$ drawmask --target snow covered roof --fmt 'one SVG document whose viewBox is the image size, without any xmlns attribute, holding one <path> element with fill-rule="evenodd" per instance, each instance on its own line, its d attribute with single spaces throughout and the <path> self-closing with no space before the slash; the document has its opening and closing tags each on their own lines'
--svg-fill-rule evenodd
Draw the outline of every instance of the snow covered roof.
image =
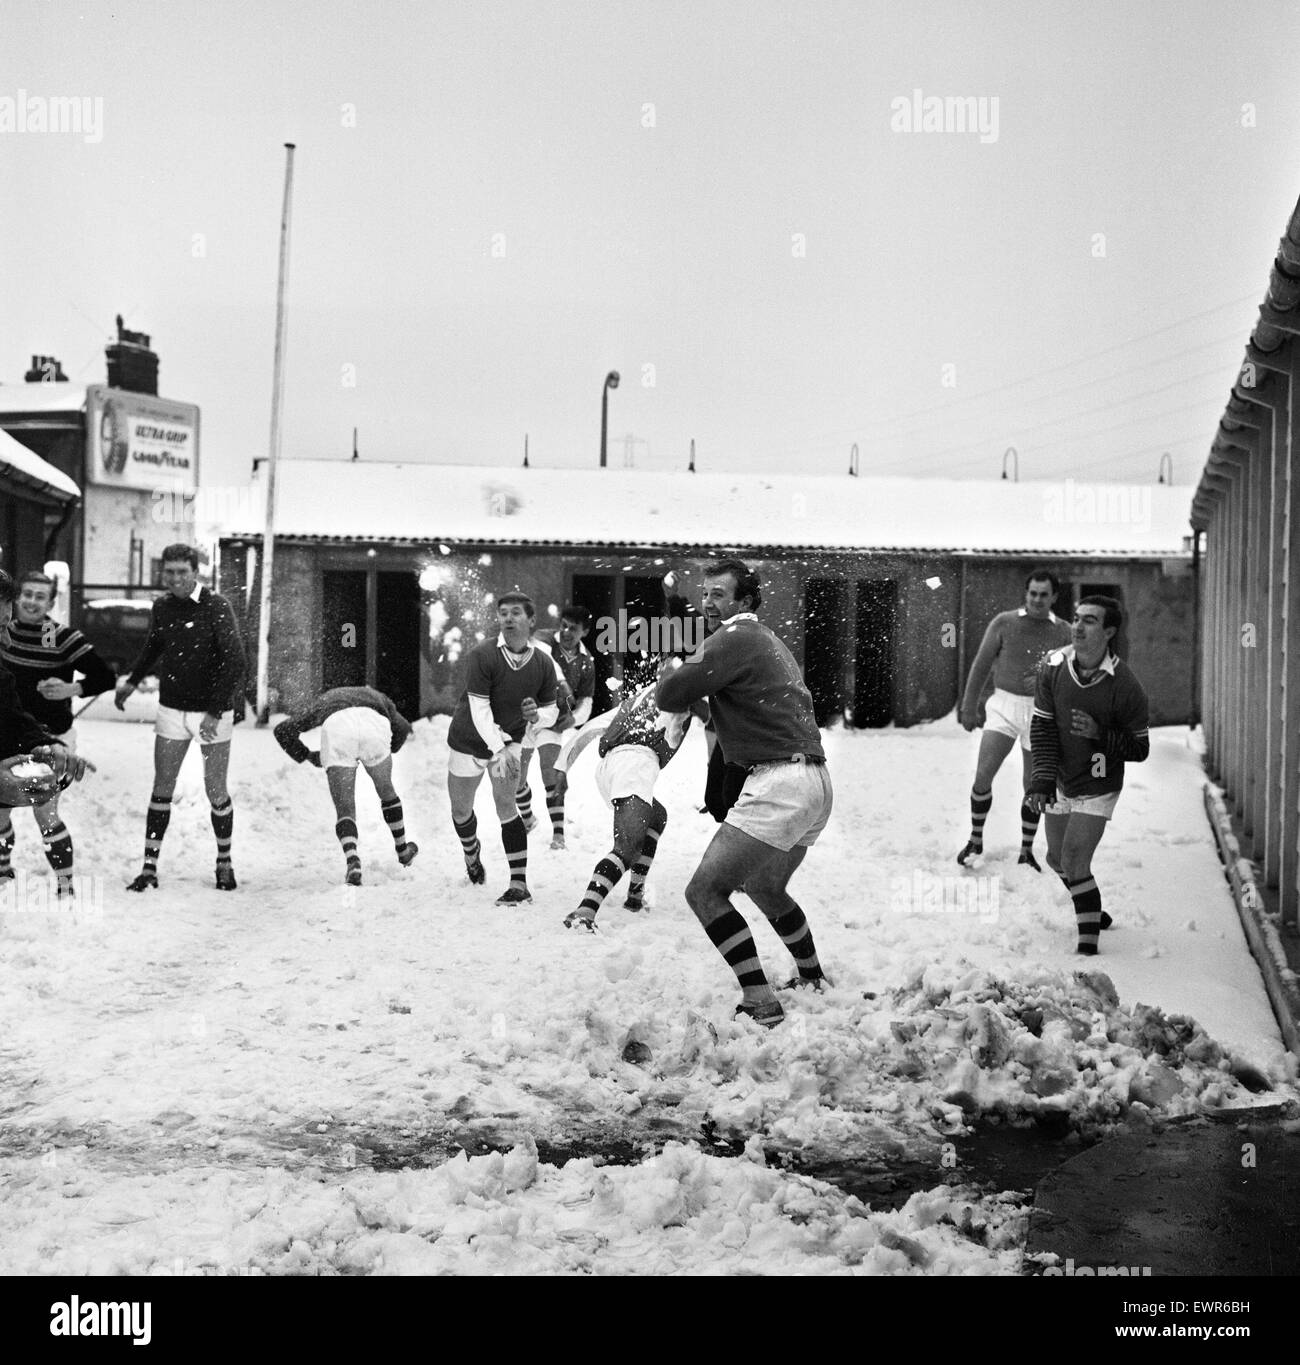
<svg viewBox="0 0 1300 1365">
<path fill-rule="evenodd" d="M 513 545 L 914 551 L 1164 558 L 1183 556 L 1191 496 L 1189 487 L 1036 482 L 710 473 L 401 464 L 366 461 L 282 460 L 277 470 L 276 534 L 297 539 L 479 543 Z M 222 535 L 259 535 L 261 491 L 220 522 Z"/>
<path fill-rule="evenodd" d="M 4 431 L 0 431 L 0 474 L 7 475 L 21 484 L 65 501 L 81 499 L 81 490 L 73 480 Z"/>
<path fill-rule="evenodd" d="M 21 384 L 0 384 L 0 415 L 15 413 L 84 413 L 87 399 L 86 386 L 72 383 L 33 382 Z"/>
</svg>

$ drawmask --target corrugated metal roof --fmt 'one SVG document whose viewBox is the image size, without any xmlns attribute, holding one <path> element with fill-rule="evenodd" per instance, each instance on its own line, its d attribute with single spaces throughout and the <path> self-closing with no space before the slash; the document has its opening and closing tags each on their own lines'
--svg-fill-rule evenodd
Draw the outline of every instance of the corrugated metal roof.
<svg viewBox="0 0 1300 1365">
<path fill-rule="evenodd" d="M 287 538 L 357 542 L 460 543 L 511 546 L 768 548 L 789 551 L 928 551 L 942 553 L 1168 558 L 1183 556 L 1191 489 L 1177 486 L 850 477 L 458 466 L 285 459 L 277 471 L 276 533 Z M 260 503 L 238 498 L 238 510 L 214 527 L 223 535 L 261 534 Z"/>
</svg>

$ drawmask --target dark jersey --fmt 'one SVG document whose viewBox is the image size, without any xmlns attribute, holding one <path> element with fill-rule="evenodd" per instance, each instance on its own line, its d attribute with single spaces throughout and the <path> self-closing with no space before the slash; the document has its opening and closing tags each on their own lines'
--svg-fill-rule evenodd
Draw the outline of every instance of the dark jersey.
<svg viewBox="0 0 1300 1365">
<path fill-rule="evenodd" d="M 683 711 L 693 702 L 707 696 L 719 743 L 728 762 L 745 765 L 784 760 L 800 753 L 825 759 L 810 695 L 791 652 L 766 625 L 747 612 L 724 622 L 683 665 L 658 682 L 657 703 L 665 711 Z"/>
<path fill-rule="evenodd" d="M 116 683 L 115 673 L 99 656 L 83 634 L 48 617 L 37 623 L 24 623 L 16 617 L 10 623 L 7 637 L 0 634 L 0 658 L 13 674 L 24 709 L 45 728 L 56 734 L 66 733 L 73 724 L 73 699 L 48 700 L 39 693 L 38 685 L 43 679 L 55 678 L 72 683 L 77 672 L 83 673 L 81 696 L 90 698 L 112 689 Z"/>
<path fill-rule="evenodd" d="M 13 674 L 0 665 L 0 759 L 11 758 L 53 741 L 53 737 L 23 708 Z"/>
<path fill-rule="evenodd" d="M 566 697 L 557 698 L 559 709 L 557 721 L 553 727 L 557 732 L 572 728 L 575 722 L 573 713 L 583 699 L 594 700 L 595 686 L 595 667 L 593 658 L 580 641 L 576 653 L 571 657 L 565 654 L 553 631 L 539 631 L 533 639 L 546 646 L 564 676 L 570 694 Z"/>
<path fill-rule="evenodd" d="M 1126 664 L 1115 655 L 1107 655 L 1097 676 L 1086 684 L 1080 682 L 1074 668 L 1074 647 L 1052 653 L 1039 672 L 1031 726 L 1032 779 L 1030 789 L 1054 794 L 1058 787 L 1067 796 L 1102 795 L 1122 790 L 1125 761 L 1144 762 L 1149 752 L 1147 695 Z M 1097 722 L 1101 733 L 1093 739 L 1072 733 L 1071 711 L 1084 711 Z"/>
<path fill-rule="evenodd" d="M 400 713 L 387 695 L 366 685 L 330 689 L 319 695 L 309 707 L 279 723 L 273 733 L 278 743 L 293 760 L 300 763 L 311 757 L 311 752 L 300 738 L 302 733 L 318 728 L 331 715 L 345 709 L 359 707 L 374 710 L 388 719 L 391 729 L 391 752 L 397 753 L 412 731 L 411 725 Z"/>
<path fill-rule="evenodd" d="M 690 716 L 672 716 L 661 712 L 656 699 L 656 687 L 652 683 L 624 700 L 605 726 L 599 742 L 599 753 L 603 757 L 613 749 L 622 746 L 639 746 L 649 748 L 655 752 L 662 769 L 680 747 Z"/>
<path fill-rule="evenodd" d="M 525 655 L 517 656 L 509 653 L 497 638 L 483 642 L 471 652 L 468 662 L 465 692 L 459 700 L 448 731 L 448 744 L 453 749 L 483 759 L 491 758 L 492 754 L 473 722 L 470 707 L 470 696 L 489 698 L 494 722 L 516 742 L 522 740 L 527 724 L 522 712 L 522 701 L 531 697 L 542 707 L 556 702 L 557 684 L 553 660 L 545 649 L 530 648 Z"/>
<path fill-rule="evenodd" d="M 159 704 L 178 710 L 219 715 L 235 706 L 245 670 L 245 659 L 233 612 L 227 600 L 203 587 L 197 601 L 168 594 L 153 601 L 148 638 L 128 678 L 137 687 L 145 676 L 155 672 L 160 682 Z"/>
</svg>

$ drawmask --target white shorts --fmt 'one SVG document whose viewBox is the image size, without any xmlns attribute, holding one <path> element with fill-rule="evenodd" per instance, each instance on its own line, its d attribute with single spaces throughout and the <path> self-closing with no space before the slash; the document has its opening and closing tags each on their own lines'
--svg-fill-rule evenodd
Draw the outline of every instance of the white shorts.
<svg viewBox="0 0 1300 1365">
<path fill-rule="evenodd" d="M 995 689 L 986 704 L 985 730 L 1019 740 L 1022 749 L 1030 750 L 1030 731 L 1034 701 L 1033 696 L 1020 696 L 1001 689 Z"/>
<path fill-rule="evenodd" d="M 534 747 L 539 748 L 550 745 L 559 746 L 564 742 L 565 735 L 553 729 L 547 728 L 537 732 L 531 744 L 526 738 L 525 747 Z"/>
<path fill-rule="evenodd" d="M 388 719 L 375 710 L 365 707 L 347 707 L 328 716 L 320 728 L 320 755 L 322 768 L 339 767 L 354 768 L 358 762 L 369 768 L 379 765 L 391 756 L 392 729 Z"/>
<path fill-rule="evenodd" d="M 606 805 L 612 807 L 614 800 L 636 796 L 650 805 L 654 800 L 654 788 L 661 770 L 658 757 L 654 750 L 642 745 L 618 745 L 602 758 L 598 764 L 595 775 L 597 789 Z"/>
<path fill-rule="evenodd" d="M 796 846 L 810 847 L 828 823 L 834 796 L 826 764 L 786 760 L 757 765 L 747 777 L 739 797 L 723 822 L 785 853 Z"/>
<path fill-rule="evenodd" d="M 233 731 L 233 709 L 222 713 L 214 740 L 206 741 L 200 738 L 199 729 L 207 713 L 200 711 L 183 711 L 159 705 L 155 723 L 155 733 L 158 738 L 188 741 L 197 738 L 201 744 L 230 742 Z"/>
<path fill-rule="evenodd" d="M 449 747 L 448 774 L 457 777 L 479 777 L 488 769 L 491 758 L 481 758 Z"/>
<path fill-rule="evenodd" d="M 1044 808 L 1044 813 L 1048 815 L 1065 816 L 1072 814 L 1082 814 L 1098 816 L 1107 820 L 1111 818 L 1119 797 L 1119 792 L 1068 797 L 1058 788 L 1055 801 Z"/>
</svg>

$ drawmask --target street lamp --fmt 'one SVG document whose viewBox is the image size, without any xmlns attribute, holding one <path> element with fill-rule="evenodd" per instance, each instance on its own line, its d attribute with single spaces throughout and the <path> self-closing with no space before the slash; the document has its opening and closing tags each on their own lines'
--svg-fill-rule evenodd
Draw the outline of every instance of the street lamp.
<svg viewBox="0 0 1300 1365">
<path fill-rule="evenodd" d="M 1158 476 L 1158 483 L 1163 484 L 1167 483 L 1172 485 L 1173 479 L 1172 455 L 1168 452 L 1164 452 L 1161 457 Z M 1168 471 L 1168 477 L 1166 480 L 1166 468 Z"/>
<path fill-rule="evenodd" d="M 1008 479 L 1007 468 L 1008 460 L 1013 461 L 1014 473 L 1014 481 L 1018 482 L 1019 469 L 1018 460 L 1018 453 L 1015 447 L 1010 447 L 1004 452 L 1001 477 L 1003 481 Z"/>
<path fill-rule="evenodd" d="M 605 469 L 607 462 L 607 427 L 608 393 L 611 388 L 618 388 L 620 377 L 617 371 L 610 371 L 605 378 L 602 395 L 601 441 L 600 446 L 600 467 Z"/>
</svg>

